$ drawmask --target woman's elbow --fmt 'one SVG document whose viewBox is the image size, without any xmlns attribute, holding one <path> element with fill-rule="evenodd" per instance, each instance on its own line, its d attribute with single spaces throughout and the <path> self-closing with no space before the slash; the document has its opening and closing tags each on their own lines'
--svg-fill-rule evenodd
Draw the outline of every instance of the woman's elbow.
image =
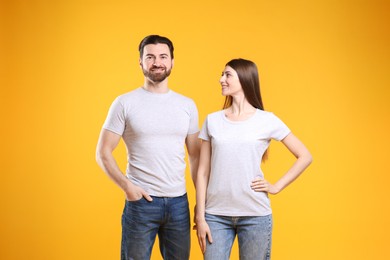
<svg viewBox="0 0 390 260">
<path fill-rule="evenodd" d="M 307 151 L 307 152 L 304 157 L 305 159 L 305 161 L 308 167 L 313 161 L 313 157 L 310 152 Z"/>
</svg>

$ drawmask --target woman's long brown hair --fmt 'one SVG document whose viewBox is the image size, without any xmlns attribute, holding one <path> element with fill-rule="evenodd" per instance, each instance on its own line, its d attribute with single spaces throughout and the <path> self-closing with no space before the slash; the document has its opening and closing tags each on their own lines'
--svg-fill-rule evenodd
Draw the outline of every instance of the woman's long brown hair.
<svg viewBox="0 0 390 260">
<path fill-rule="evenodd" d="M 246 99 L 252 106 L 260 110 L 264 110 L 260 89 L 260 82 L 259 78 L 258 71 L 256 64 L 252 61 L 239 58 L 240 59 L 234 59 L 225 64 L 235 70 L 237 74 Z M 223 109 L 229 108 L 232 104 L 232 96 L 226 96 L 224 104 Z M 268 157 L 268 149 L 263 153 L 262 161 L 265 161 Z"/>
</svg>

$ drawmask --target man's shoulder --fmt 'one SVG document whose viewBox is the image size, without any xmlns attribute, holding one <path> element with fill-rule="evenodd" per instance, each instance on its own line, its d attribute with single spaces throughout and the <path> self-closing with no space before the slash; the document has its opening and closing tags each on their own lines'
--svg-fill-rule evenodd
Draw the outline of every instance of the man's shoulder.
<svg viewBox="0 0 390 260">
<path fill-rule="evenodd" d="M 172 93 L 172 97 L 180 101 L 187 103 L 195 103 L 192 98 L 189 97 L 175 91 L 171 90 Z"/>
<path fill-rule="evenodd" d="M 119 95 L 120 96 L 117 96 L 116 100 L 123 102 L 136 98 L 141 94 L 140 92 L 140 88 L 136 88 L 136 89 L 130 91 Z"/>
</svg>

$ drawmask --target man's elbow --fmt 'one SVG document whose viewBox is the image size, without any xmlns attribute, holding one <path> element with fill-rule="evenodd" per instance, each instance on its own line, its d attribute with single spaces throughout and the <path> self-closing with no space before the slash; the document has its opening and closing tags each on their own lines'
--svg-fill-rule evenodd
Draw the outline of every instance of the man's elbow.
<svg viewBox="0 0 390 260">
<path fill-rule="evenodd" d="M 105 161 L 107 161 L 107 153 L 102 149 L 101 148 L 97 148 L 96 150 L 95 159 L 99 166 L 103 168 L 104 168 Z"/>
<path fill-rule="evenodd" d="M 101 166 L 102 158 L 102 154 L 100 150 L 98 149 L 97 148 L 95 155 L 95 159 L 98 165 Z"/>
</svg>

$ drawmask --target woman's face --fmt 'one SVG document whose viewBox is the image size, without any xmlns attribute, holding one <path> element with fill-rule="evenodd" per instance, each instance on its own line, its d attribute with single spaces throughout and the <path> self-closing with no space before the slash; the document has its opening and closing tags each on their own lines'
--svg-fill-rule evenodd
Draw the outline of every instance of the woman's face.
<svg viewBox="0 0 390 260">
<path fill-rule="evenodd" d="M 222 88 L 222 95 L 225 96 L 233 96 L 239 93 L 243 93 L 243 92 L 237 73 L 234 69 L 229 66 L 226 66 L 224 70 L 220 79 L 220 83 Z"/>
</svg>

